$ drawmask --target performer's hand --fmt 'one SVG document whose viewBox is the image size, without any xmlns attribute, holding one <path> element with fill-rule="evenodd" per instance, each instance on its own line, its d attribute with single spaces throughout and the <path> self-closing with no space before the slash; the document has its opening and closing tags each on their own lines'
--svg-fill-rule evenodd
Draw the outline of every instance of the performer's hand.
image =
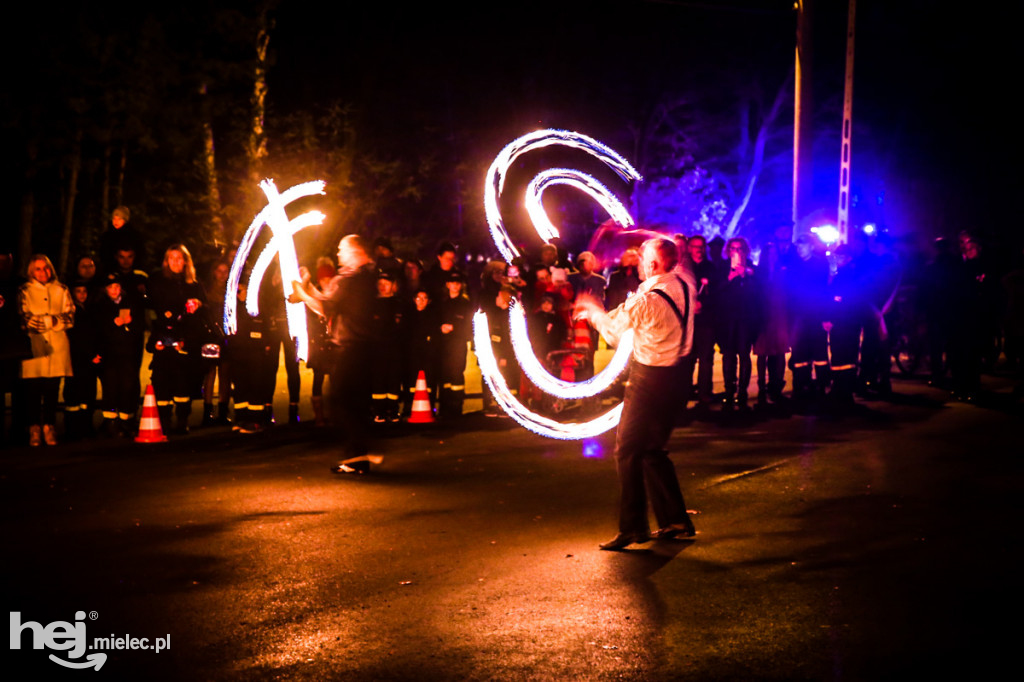
<svg viewBox="0 0 1024 682">
<path fill-rule="evenodd" d="M 94 364 L 100 364 L 101 362 L 101 357 L 100 355 L 96 355 L 92 360 L 91 362 Z"/>
<path fill-rule="evenodd" d="M 195 313 L 198 308 L 201 307 L 201 302 L 197 299 L 191 298 L 186 301 L 185 310 L 189 313 Z"/>
<path fill-rule="evenodd" d="M 577 298 L 574 306 L 573 319 L 592 320 L 594 316 L 603 311 L 603 307 L 596 298 L 588 294 L 580 294 Z"/>
<path fill-rule="evenodd" d="M 441 332 L 444 334 L 448 334 L 452 332 L 453 330 L 453 325 L 445 323 L 441 325 Z"/>
<path fill-rule="evenodd" d="M 306 266 L 300 266 L 299 270 L 300 278 L 304 287 L 309 284 L 311 280 L 311 276 L 310 272 Z"/>
<path fill-rule="evenodd" d="M 295 280 L 292 280 L 292 293 L 288 296 L 287 301 L 290 303 L 299 303 L 303 301 L 303 300 L 299 292 L 304 288 L 303 283 Z"/>
<path fill-rule="evenodd" d="M 830 321 L 826 321 L 822 323 L 822 326 L 823 330 L 830 333 L 833 327 L 832 323 Z"/>
</svg>

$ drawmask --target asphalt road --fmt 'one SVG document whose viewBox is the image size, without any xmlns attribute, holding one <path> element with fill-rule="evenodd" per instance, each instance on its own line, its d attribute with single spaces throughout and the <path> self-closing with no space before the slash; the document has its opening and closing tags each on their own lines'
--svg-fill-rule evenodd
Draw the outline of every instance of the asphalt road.
<svg viewBox="0 0 1024 682">
<path fill-rule="evenodd" d="M 695 542 L 653 543 L 637 551 L 610 554 L 596 548 L 615 533 L 616 486 L 609 438 L 590 443 L 552 441 L 530 434 L 508 421 L 468 415 L 459 426 L 400 427 L 377 440 L 386 461 L 366 476 L 331 475 L 331 432 L 302 425 L 248 437 L 213 428 L 165 444 L 97 443 L 0 451 L 4 601 L 23 625 L 71 621 L 94 637 L 170 638 L 166 650 L 109 650 L 100 672 L 64 669 L 47 656 L 86 661 L 83 652 L 33 649 L 31 625 L 7 659 L 23 680 L 92 675 L 109 679 L 610 679 L 761 680 L 993 679 L 1013 675 L 1021 593 L 1021 409 L 999 384 L 986 407 L 944 402 L 945 395 L 916 383 L 897 382 L 898 401 L 863 403 L 856 414 L 844 417 L 747 415 L 677 428 L 670 446 L 699 535 Z"/>
</svg>

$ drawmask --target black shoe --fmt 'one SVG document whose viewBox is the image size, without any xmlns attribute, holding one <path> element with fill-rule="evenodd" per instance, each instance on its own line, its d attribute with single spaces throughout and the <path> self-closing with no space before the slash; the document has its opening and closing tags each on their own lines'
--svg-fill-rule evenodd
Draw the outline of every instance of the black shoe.
<svg viewBox="0 0 1024 682">
<path fill-rule="evenodd" d="M 647 533 L 620 533 L 609 541 L 599 545 L 600 550 L 613 551 L 619 551 L 633 544 L 643 544 L 651 541 L 651 536 Z"/>
<path fill-rule="evenodd" d="M 652 533 L 653 537 L 658 540 L 682 540 L 695 538 L 696 532 L 692 524 L 674 524 L 657 530 Z"/>
</svg>

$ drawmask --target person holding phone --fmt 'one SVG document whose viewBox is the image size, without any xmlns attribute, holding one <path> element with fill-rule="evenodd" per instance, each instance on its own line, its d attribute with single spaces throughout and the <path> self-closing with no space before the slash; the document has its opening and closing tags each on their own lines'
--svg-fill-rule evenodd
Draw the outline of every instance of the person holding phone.
<svg viewBox="0 0 1024 682">
<path fill-rule="evenodd" d="M 141 300 L 123 291 L 121 276 L 117 273 L 110 273 L 104 279 L 103 293 L 97 301 L 93 315 L 97 343 L 95 356 L 91 361 L 100 368 L 99 374 L 102 387 L 103 432 L 112 437 L 130 437 L 134 430 L 134 420 L 139 398 L 137 387 L 140 364 L 136 359 L 140 357 L 143 343 L 145 318 Z"/>
</svg>

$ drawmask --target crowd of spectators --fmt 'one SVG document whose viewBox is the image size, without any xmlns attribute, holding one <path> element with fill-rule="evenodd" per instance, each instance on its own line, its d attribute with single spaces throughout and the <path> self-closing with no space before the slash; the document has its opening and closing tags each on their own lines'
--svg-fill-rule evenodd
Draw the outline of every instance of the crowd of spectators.
<svg viewBox="0 0 1024 682">
<path fill-rule="evenodd" d="M 993 368 L 1001 353 L 1019 378 L 1023 342 L 1021 268 L 997 274 L 976 236 L 964 231 L 957 240 L 937 239 L 932 256 L 917 262 L 900 256 L 886 235 L 869 238 L 856 231 L 849 242 L 828 252 L 815 237 L 780 235 L 761 244 L 756 265 L 745 238 L 708 243 L 702 235 L 676 235 L 682 273 L 695 287 L 693 348 L 685 360 L 692 385 L 681 408 L 701 413 L 750 409 L 750 386 L 756 365 L 757 404 L 847 407 L 860 398 L 890 395 L 893 345 L 915 338 L 932 384 L 950 389 L 956 399 L 976 400 L 982 372 Z M 274 422 L 272 406 L 279 356 L 286 368 L 290 424 L 299 421 L 300 365 L 289 337 L 279 268 L 272 266 L 260 291 L 260 316 L 240 313 L 237 333 L 225 338 L 221 325 L 230 261 L 222 258 L 204 265 L 202 278 L 186 244 L 172 244 L 159 254 L 149 275 L 141 235 L 129 225 L 129 209 L 117 208 L 97 254 L 81 256 L 63 284 L 46 254 L 32 256 L 21 279 L 14 273 L 12 256 L 0 254 L 0 320 L 5 334 L 0 356 L 0 390 L 12 394 L 12 428 L 24 424 L 29 445 L 57 444 L 58 394 L 63 377 L 64 438 L 96 437 L 95 411 L 101 411 L 100 436 L 113 438 L 134 435 L 141 398 L 144 349 L 149 351 L 152 384 L 162 425 L 173 434 L 188 432 L 194 400 L 203 400 L 202 426 L 231 423 L 245 433 L 262 431 Z M 509 336 L 508 307 L 523 305 L 535 356 L 557 377 L 577 381 L 593 376 L 601 338 L 586 321 L 572 319 L 573 302 L 581 295 L 593 296 L 610 310 L 624 302 L 640 283 L 638 250 L 625 247 L 614 263 L 604 263 L 586 250 L 572 258 L 560 244 L 549 243 L 516 261 L 466 259 L 455 244 L 443 242 L 427 263 L 399 257 L 387 238 L 378 238 L 370 255 L 377 278 L 370 333 L 374 339 L 368 385 L 337 389 L 369 392 L 372 420 L 392 423 L 410 415 L 418 378 L 423 380 L 439 419 L 456 420 L 464 414 L 466 364 L 475 310 L 486 312 L 495 358 L 508 386 L 532 409 L 556 412 L 563 408 L 532 385 L 520 369 Z M 314 422 L 326 424 L 323 395 L 337 349 L 326 319 L 308 314 Z M 312 283 L 323 289 L 338 272 L 334 260 L 322 256 L 309 266 Z M 484 386 L 484 414 L 503 416 Z M 716 352 L 720 355 L 722 392 L 715 393 Z M 249 293 L 241 285 L 237 295 L 240 312 Z M 786 392 L 787 355 L 792 384 Z M 603 398 L 615 399 L 616 386 Z"/>
</svg>

